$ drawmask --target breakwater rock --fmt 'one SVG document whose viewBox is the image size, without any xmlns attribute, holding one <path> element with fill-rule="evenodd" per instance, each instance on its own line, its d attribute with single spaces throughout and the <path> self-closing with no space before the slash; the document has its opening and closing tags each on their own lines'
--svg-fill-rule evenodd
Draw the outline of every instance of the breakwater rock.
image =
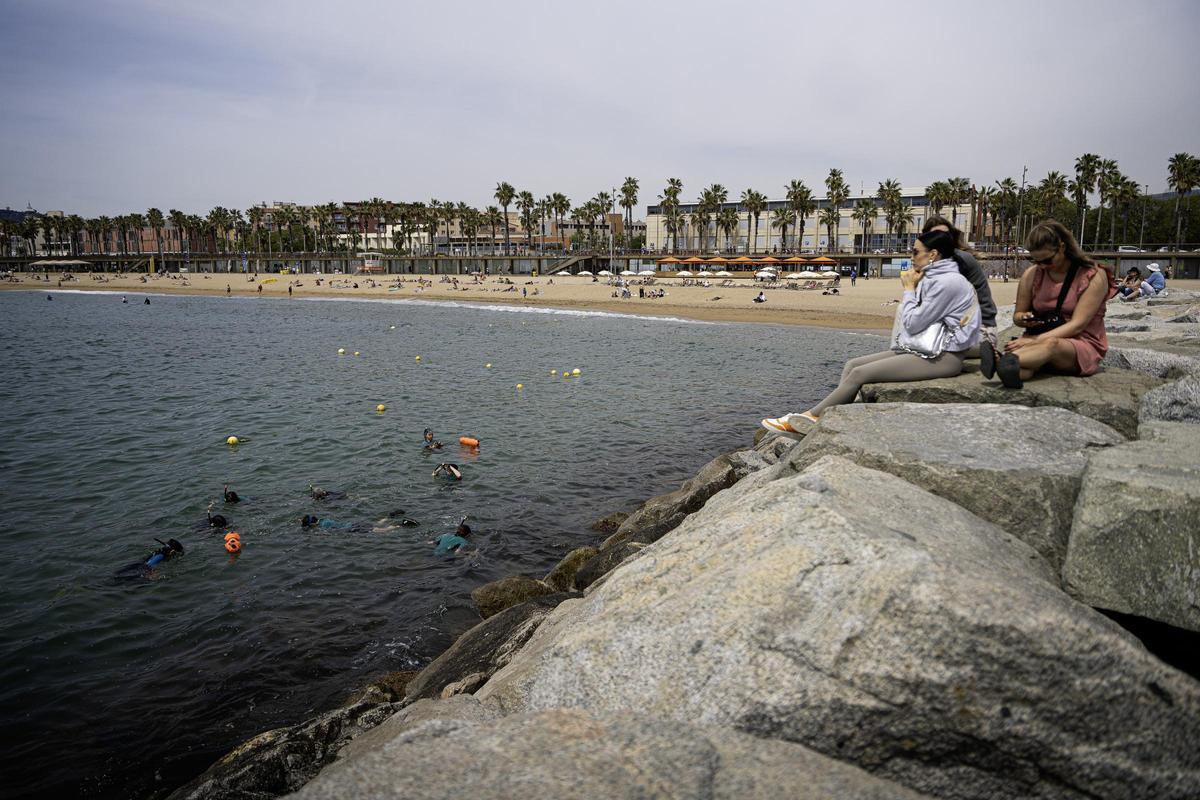
<svg viewBox="0 0 1200 800">
<path fill-rule="evenodd" d="M 1200 656 L 1170 667 L 1100 609 L 1171 627 L 1182 637 L 1200 629 L 1200 425 L 1141 417 L 1145 395 L 1194 375 L 1177 364 L 1160 374 L 1114 367 L 1088 379 L 1054 378 L 1029 382 L 1025 404 L 999 389 L 937 389 L 939 399 L 897 403 L 889 385 L 874 387 L 878 401 L 833 409 L 801 442 L 767 435 L 755 447 L 719 456 L 674 492 L 646 501 L 595 547 L 575 549 L 546 577 L 500 582 L 480 595 L 485 619 L 406 684 L 404 699 L 366 704 L 252 740 L 176 796 L 197 798 L 268 797 L 302 787 L 302 798 L 373 796 L 819 797 L 1056 798 L 1195 798 L 1200 791 Z"/>
</svg>

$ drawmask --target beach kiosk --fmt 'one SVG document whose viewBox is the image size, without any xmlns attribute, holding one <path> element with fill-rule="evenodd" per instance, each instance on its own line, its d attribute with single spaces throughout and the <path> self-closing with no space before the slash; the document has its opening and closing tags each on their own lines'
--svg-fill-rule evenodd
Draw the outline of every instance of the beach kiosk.
<svg viewBox="0 0 1200 800">
<path fill-rule="evenodd" d="M 382 254 L 377 252 L 364 252 L 359 255 L 361 262 L 356 271 L 360 274 L 381 274 L 386 271 Z"/>
</svg>

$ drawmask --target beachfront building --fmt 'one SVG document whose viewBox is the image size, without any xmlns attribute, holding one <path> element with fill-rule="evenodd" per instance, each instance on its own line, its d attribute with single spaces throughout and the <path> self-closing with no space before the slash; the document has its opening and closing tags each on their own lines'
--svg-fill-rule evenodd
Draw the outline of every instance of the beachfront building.
<svg viewBox="0 0 1200 800">
<path fill-rule="evenodd" d="M 852 196 L 841 204 L 835 244 L 831 243 L 829 227 L 821 222 L 821 215 L 831 206 L 826 197 L 815 197 L 816 209 L 798 227 L 795 214 L 786 232 L 787 242 L 783 241 L 782 230 L 773 223 L 777 210 L 789 208 L 786 200 L 770 200 L 759 216 L 756 234 L 753 216 L 737 202 L 726 202 L 721 209 L 734 209 L 738 216 L 737 227 L 726 232 L 716 225 L 717 214 L 710 214 L 707 227 L 696 223 L 697 202 L 679 204 L 680 225 L 674 238 L 668 228 L 668 221 L 660 205 L 649 205 L 645 224 L 646 248 L 652 251 L 667 251 L 677 239 L 677 251 L 762 252 L 797 251 L 803 253 L 841 252 L 907 252 L 926 219 L 935 212 L 930 206 L 924 186 L 901 189 L 901 199 L 909 218 L 889 231 L 881 200 L 872 194 Z M 976 227 L 970 224 L 972 209 L 968 203 L 954 207 L 943 206 L 939 213 L 950 219 L 971 238 Z M 877 213 L 865 226 L 854 216 L 856 204 L 865 199 L 875 204 Z"/>
</svg>

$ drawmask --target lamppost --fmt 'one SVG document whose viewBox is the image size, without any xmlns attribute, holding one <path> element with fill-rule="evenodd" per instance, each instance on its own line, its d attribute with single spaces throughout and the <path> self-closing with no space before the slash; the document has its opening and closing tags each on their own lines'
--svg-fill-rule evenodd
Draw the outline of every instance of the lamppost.
<svg viewBox="0 0 1200 800">
<path fill-rule="evenodd" d="M 1141 224 L 1141 228 L 1139 236 L 1139 249 L 1143 246 L 1144 233 L 1148 196 L 1148 184 L 1144 185 L 1144 190 L 1142 199 L 1143 211 Z"/>
</svg>

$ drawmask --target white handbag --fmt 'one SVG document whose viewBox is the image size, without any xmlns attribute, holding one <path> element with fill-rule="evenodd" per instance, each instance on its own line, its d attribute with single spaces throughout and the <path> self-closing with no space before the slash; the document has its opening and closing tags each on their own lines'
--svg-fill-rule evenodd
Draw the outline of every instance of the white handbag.
<svg viewBox="0 0 1200 800">
<path fill-rule="evenodd" d="M 892 349 L 912 354 L 925 359 L 936 359 L 945 351 L 948 339 L 948 329 L 944 322 L 939 321 L 916 334 L 909 334 L 901 325 L 898 333 L 894 340 Z"/>
</svg>

